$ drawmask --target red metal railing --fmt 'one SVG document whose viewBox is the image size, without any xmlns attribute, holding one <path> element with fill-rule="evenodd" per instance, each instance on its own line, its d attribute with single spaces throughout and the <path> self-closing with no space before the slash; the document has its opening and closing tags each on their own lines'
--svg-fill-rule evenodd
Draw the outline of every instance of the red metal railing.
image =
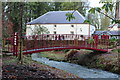
<svg viewBox="0 0 120 80">
<path fill-rule="evenodd" d="M 66 34 L 42 34 L 44 35 L 39 35 L 27 36 L 23 37 L 24 41 L 24 51 L 26 50 L 37 49 L 41 48 L 45 48 L 54 47 L 52 48 L 57 47 L 86 47 L 90 48 L 103 49 L 107 49 L 108 47 L 108 42 L 109 36 L 105 35 L 100 36 L 100 38 L 96 35 L 92 36 L 91 39 L 92 39 L 93 37 L 94 41 L 90 43 L 89 44 L 89 40 L 90 38 L 87 36 L 80 35 Z"/>
<path fill-rule="evenodd" d="M 100 49 L 107 50 L 108 48 L 109 41 L 107 40 L 109 40 L 109 36 L 107 35 L 102 35 L 100 36 L 94 35 L 91 37 L 89 37 L 85 35 L 73 34 L 75 35 L 71 34 L 41 34 L 43 35 L 38 35 L 26 36 L 22 36 L 23 44 L 23 51 L 33 50 L 49 48 L 53 48 L 53 51 L 55 47 L 64 47 L 69 48 L 67 47 L 72 47 L 81 48 L 79 47 L 89 48 Z M 17 33 L 16 33 L 11 37 L 4 40 L 8 42 L 4 43 L 8 45 L 6 46 L 7 48 L 6 50 L 10 52 L 14 52 L 12 53 L 17 54 L 18 52 L 18 45 L 19 47 L 18 42 L 19 38 Z M 93 41 L 90 41 L 91 40 Z"/>
<path fill-rule="evenodd" d="M 13 53 L 14 55 L 18 53 L 18 33 L 13 33 L 15 34 L 11 35 L 11 37 L 5 38 L 3 38 L 3 43 L 2 47 L 3 51 L 5 51 Z"/>
</svg>

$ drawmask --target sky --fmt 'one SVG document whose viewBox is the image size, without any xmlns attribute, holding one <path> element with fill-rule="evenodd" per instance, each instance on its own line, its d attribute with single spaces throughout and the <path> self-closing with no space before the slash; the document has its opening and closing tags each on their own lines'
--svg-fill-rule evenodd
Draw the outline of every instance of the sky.
<svg viewBox="0 0 120 80">
<path fill-rule="evenodd" d="M 90 2 L 90 6 L 93 7 L 101 7 L 103 4 L 98 3 L 101 1 L 99 0 L 87 0 Z"/>
</svg>

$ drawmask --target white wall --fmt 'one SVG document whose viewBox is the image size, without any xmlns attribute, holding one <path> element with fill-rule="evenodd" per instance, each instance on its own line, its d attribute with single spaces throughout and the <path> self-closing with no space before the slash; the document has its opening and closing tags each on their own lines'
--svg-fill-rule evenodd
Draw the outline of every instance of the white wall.
<svg viewBox="0 0 120 80">
<path fill-rule="evenodd" d="M 72 32 L 73 30 L 74 34 L 89 35 L 89 31 L 90 29 L 90 35 L 95 31 L 95 27 L 91 25 L 88 24 L 43 24 L 40 26 L 45 26 L 47 29 L 48 27 L 48 29 L 50 32 L 50 34 L 54 34 L 54 31 L 58 32 L 55 34 L 71 34 L 71 30 Z M 31 35 L 32 34 L 32 30 L 30 30 L 33 29 L 34 30 L 35 25 L 27 25 L 26 35 L 27 33 L 27 35 Z M 74 27 L 71 27 L 71 25 L 74 25 Z M 55 27 L 54 25 L 55 25 L 57 26 Z M 30 28 L 31 26 L 31 29 Z M 89 27 L 90 27 L 91 28 L 89 28 Z"/>
<path fill-rule="evenodd" d="M 26 35 L 29 36 L 27 35 L 32 35 L 32 30 L 34 30 L 34 26 L 36 25 L 27 25 L 26 30 Z"/>
<path fill-rule="evenodd" d="M 90 25 L 90 35 L 91 35 L 95 32 L 93 31 L 97 31 L 96 30 L 95 26 Z"/>
</svg>

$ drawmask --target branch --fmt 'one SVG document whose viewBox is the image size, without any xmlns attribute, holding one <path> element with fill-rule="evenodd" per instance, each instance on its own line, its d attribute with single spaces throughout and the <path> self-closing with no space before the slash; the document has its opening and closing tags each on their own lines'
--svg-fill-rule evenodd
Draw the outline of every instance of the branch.
<svg viewBox="0 0 120 80">
<path fill-rule="evenodd" d="M 113 20 L 115 20 L 115 19 L 109 16 L 102 12 L 98 11 L 96 11 L 100 13 Z"/>
<path fill-rule="evenodd" d="M 117 1 L 112 3 L 114 6 L 115 3 L 119 3 L 120 1 Z"/>
</svg>

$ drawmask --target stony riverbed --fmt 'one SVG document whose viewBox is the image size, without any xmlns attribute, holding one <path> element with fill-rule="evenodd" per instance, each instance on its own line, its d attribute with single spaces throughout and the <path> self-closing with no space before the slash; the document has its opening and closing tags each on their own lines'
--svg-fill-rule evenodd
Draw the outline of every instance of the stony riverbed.
<svg viewBox="0 0 120 80">
<path fill-rule="evenodd" d="M 65 70 L 65 71 L 76 75 L 82 78 L 88 78 L 86 79 L 95 78 L 104 78 L 110 80 L 110 79 L 114 80 L 118 80 L 118 79 L 120 75 L 105 71 L 97 69 L 89 69 L 87 68 L 76 64 L 64 62 L 61 62 L 50 60 L 46 58 L 40 57 L 42 58 L 38 57 L 38 54 L 32 54 L 32 59 L 36 61 L 41 62 L 50 66 L 60 69 Z"/>
</svg>

